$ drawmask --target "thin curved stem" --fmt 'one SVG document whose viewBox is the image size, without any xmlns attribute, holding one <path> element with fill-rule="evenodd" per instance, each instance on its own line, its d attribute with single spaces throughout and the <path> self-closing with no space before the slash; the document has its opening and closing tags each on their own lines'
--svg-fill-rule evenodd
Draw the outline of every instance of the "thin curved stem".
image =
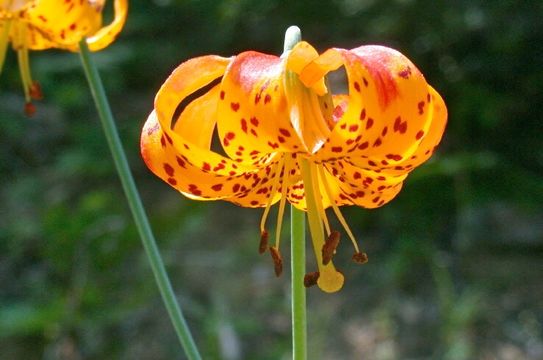
<svg viewBox="0 0 543 360">
<path fill-rule="evenodd" d="M 93 61 L 85 39 L 79 43 L 80 55 L 83 66 L 102 125 L 130 208 L 158 286 L 169 315 L 181 343 L 189 360 L 201 360 L 201 357 L 193 339 L 180 307 L 177 301 L 144 209 L 125 155 L 116 127 L 112 113 L 97 69 Z"/>
</svg>

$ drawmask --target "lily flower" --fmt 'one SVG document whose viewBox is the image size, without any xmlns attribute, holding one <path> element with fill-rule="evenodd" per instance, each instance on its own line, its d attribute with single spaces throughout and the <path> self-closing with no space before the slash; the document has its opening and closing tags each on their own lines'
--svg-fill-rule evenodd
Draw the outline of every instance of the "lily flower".
<svg viewBox="0 0 543 360">
<path fill-rule="evenodd" d="M 331 207 L 354 246 L 354 262 L 365 263 L 368 257 L 359 248 L 353 234 L 338 207 L 344 205 L 355 205 L 367 208 L 377 208 L 389 202 L 398 194 L 408 173 L 428 159 L 441 139 L 447 121 L 447 111 L 444 102 L 411 61 L 395 50 L 380 46 L 363 46 L 350 50 L 332 48 L 320 54 L 307 42 L 300 42 L 289 52 L 280 57 L 249 51 L 230 58 L 208 55 L 188 60 L 175 69 L 157 93 L 153 110 L 146 122 L 141 135 L 141 151 L 143 159 L 152 172 L 191 200 L 226 200 L 240 206 L 265 209 L 260 225 L 261 235 L 260 252 L 268 250 L 266 222 L 272 204 L 279 202 L 275 244 L 269 247 L 277 275 L 281 274 L 282 262 L 279 248 L 282 219 L 287 201 L 307 213 L 310 230 L 318 271 L 307 274 L 304 281 L 307 287 L 316 283 L 324 292 L 335 292 L 343 286 L 344 276 L 335 268 L 332 258 L 339 241 L 339 232 L 331 229 L 325 209 Z M 325 75 L 344 66 L 348 79 L 348 94 L 332 94 Z"/>
<path fill-rule="evenodd" d="M 88 46 L 91 51 L 101 50 L 113 42 L 125 23 L 127 12 L 128 0 L 115 0 L 114 5 L 115 16 L 113 20 L 109 25 L 102 27 L 102 11 L 106 0 L 0 0 L 0 74 L 2 69 L 9 42 L 17 53 L 19 68 L 25 96 L 25 111 L 27 115 L 31 115 L 36 111 L 30 100 L 34 99 L 41 99 L 42 95 L 39 84 L 33 80 L 30 71 L 28 51 L 54 48 L 77 51 L 79 42 L 86 37 Z"/>
</svg>

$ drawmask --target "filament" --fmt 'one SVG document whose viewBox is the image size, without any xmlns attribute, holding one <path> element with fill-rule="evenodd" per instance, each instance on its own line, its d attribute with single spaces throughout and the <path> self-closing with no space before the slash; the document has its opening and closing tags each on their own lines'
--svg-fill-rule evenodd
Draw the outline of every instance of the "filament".
<svg viewBox="0 0 543 360">
<path fill-rule="evenodd" d="M 355 252 L 358 253 L 360 252 L 358 245 L 353 234 L 335 202 L 333 199 L 331 190 L 325 176 L 324 170 L 322 166 L 318 166 L 320 176 L 330 203 L 336 216 L 348 235 L 355 249 Z"/>
</svg>

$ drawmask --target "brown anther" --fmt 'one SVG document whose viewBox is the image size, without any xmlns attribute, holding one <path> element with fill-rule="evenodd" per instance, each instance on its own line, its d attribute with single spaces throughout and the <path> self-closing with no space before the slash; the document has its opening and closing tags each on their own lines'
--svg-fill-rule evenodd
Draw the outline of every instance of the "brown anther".
<svg viewBox="0 0 543 360">
<path fill-rule="evenodd" d="M 269 248 L 272 259 L 274 263 L 274 268 L 276 276 L 279 277 L 282 273 L 283 267 L 283 263 L 281 255 L 279 251 L 276 247 L 273 246 L 269 247 Z"/>
<path fill-rule="evenodd" d="M 24 111 L 26 115 L 26 116 L 30 117 L 34 115 L 36 111 L 35 105 L 30 102 L 26 102 L 24 107 Z"/>
<path fill-rule="evenodd" d="M 326 265 L 330 262 L 332 258 L 335 253 L 340 240 L 340 233 L 337 231 L 332 231 L 322 248 L 322 252 L 323 264 Z"/>
<path fill-rule="evenodd" d="M 359 264 L 364 264 L 368 262 L 368 257 L 366 253 L 361 252 L 357 252 L 353 254 L 352 259 L 355 262 Z"/>
<path fill-rule="evenodd" d="M 40 100 L 44 97 L 43 96 L 40 84 L 38 82 L 34 81 L 29 87 L 29 94 L 31 98 L 36 100 Z"/>
<path fill-rule="evenodd" d="M 307 289 L 308 288 L 317 284 L 317 280 L 319 279 L 320 274 L 317 270 L 316 272 L 312 272 L 308 273 L 304 276 L 304 285 Z"/>
<path fill-rule="evenodd" d="M 267 230 L 263 230 L 261 233 L 261 237 L 259 247 L 259 254 L 261 254 L 265 253 L 268 247 L 268 244 L 269 234 Z"/>
</svg>

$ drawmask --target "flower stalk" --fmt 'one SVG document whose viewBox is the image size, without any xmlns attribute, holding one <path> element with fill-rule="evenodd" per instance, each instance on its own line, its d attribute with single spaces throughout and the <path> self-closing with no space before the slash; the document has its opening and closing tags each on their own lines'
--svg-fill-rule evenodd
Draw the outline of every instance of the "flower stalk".
<svg viewBox="0 0 543 360">
<path fill-rule="evenodd" d="M 189 360 L 201 360 L 200 355 L 176 298 L 143 206 L 130 169 L 116 127 L 114 120 L 99 74 L 90 54 L 87 43 L 85 39 L 79 42 L 80 57 L 103 128 L 130 208 L 158 286 L 169 315 L 181 343 Z"/>
<path fill-rule="evenodd" d="M 305 255 L 305 215 L 303 211 L 297 209 L 291 204 L 291 263 L 292 329 L 293 360 L 305 360 L 307 357 L 307 327 L 306 304 L 306 290 L 304 285 L 305 267 L 306 256 Z M 284 52 L 291 50 L 297 43 L 301 41 L 301 32 L 299 28 L 295 26 L 290 26 L 285 33 Z"/>
</svg>

